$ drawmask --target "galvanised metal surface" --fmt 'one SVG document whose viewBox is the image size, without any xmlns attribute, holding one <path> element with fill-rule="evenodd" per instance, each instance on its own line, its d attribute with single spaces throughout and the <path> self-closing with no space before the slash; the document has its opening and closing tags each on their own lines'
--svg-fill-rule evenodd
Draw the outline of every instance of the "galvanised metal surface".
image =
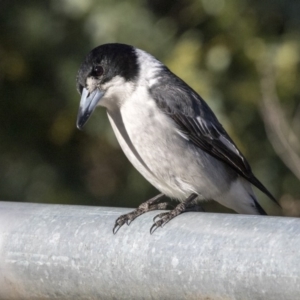
<svg viewBox="0 0 300 300">
<path fill-rule="evenodd" d="M 114 221 L 119 215 L 130 211 L 129 209 L 98 207 L 72 206 L 0 202 L 0 299 L 174 299 L 224 299 L 253 300 L 257 299 L 290 300 L 300 299 L 300 219 L 291 218 L 201 213 L 186 213 L 177 217 L 163 228 L 159 228 L 153 235 L 148 234 L 153 218 L 158 212 L 150 212 L 138 218 L 130 226 L 124 225 L 115 236 L 112 232 Z"/>
</svg>

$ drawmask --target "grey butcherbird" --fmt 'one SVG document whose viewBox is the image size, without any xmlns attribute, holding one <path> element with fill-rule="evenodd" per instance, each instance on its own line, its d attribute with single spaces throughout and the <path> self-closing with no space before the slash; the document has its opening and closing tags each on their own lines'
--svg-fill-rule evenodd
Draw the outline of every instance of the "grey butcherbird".
<svg viewBox="0 0 300 300">
<path fill-rule="evenodd" d="M 78 72 L 77 79 L 77 88 L 81 95 L 80 107 L 78 112 L 77 127 L 81 129 L 97 106 L 102 106 L 106 108 L 108 117 L 118 141 L 125 154 L 138 171 L 153 185 L 162 193 L 141 204 L 136 210 L 117 219 L 113 230 L 114 234 L 123 224 L 128 223 L 147 211 L 166 208 L 166 203 L 159 203 L 161 198 L 165 195 L 181 202 L 170 212 L 159 214 L 150 231 L 151 232 L 162 226 L 179 214 L 186 211 L 195 210 L 198 202 L 206 200 L 214 200 L 242 214 L 266 214 L 258 202 L 251 186 L 253 184 L 276 202 L 275 198 L 253 174 L 247 161 L 231 139 L 207 104 L 197 93 L 159 61 L 149 54 L 132 46 L 121 44 L 105 44 L 94 49 L 87 55 Z"/>
</svg>

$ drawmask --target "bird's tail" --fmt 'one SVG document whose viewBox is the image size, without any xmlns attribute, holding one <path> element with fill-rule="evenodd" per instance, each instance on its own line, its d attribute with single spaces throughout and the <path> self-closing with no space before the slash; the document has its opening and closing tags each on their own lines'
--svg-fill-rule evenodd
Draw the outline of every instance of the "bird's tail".
<svg viewBox="0 0 300 300">
<path fill-rule="evenodd" d="M 267 189 L 256 177 L 252 174 L 251 178 L 248 179 L 250 182 L 264 193 L 275 203 L 280 207 L 281 207 L 277 200 L 276 199 Z"/>
<path fill-rule="evenodd" d="M 261 206 L 254 195 L 250 194 L 251 198 L 252 198 L 256 209 L 260 215 L 267 215 L 267 214 L 263 208 Z"/>
</svg>

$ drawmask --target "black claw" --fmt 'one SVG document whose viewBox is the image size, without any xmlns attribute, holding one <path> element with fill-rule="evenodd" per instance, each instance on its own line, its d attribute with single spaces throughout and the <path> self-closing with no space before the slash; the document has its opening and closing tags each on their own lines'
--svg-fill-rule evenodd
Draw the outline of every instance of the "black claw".
<svg viewBox="0 0 300 300">
<path fill-rule="evenodd" d="M 115 222 L 115 224 L 113 228 L 113 234 L 116 234 L 123 225 L 128 222 L 128 219 L 125 219 L 124 216 L 120 216 Z"/>
<path fill-rule="evenodd" d="M 159 216 L 159 215 L 155 215 L 157 216 L 154 216 L 153 221 L 155 224 L 155 220 L 160 217 Z"/>
<path fill-rule="evenodd" d="M 115 222 L 114 228 L 113 229 L 113 233 L 116 234 L 121 227 L 126 223 L 129 226 L 135 218 L 132 218 L 131 214 L 126 214 L 128 215 L 123 215 L 118 218 L 117 219 Z"/>
<path fill-rule="evenodd" d="M 162 225 L 164 222 L 163 220 L 159 220 L 153 224 L 150 229 L 150 234 L 152 234 L 160 227 L 162 227 Z"/>
<path fill-rule="evenodd" d="M 156 223 L 155 223 L 151 226 L 150 231 L 151 236 L 154 232 L 154 230 L 155 232 L 158 227 Z"/>
<path fill-rule="evenodd" d="M 113 234 L 115 234 L 119 231 L 118 230 L 123 226 L 121 225 L 116 222 L 113 228 Z"/>
</svg>

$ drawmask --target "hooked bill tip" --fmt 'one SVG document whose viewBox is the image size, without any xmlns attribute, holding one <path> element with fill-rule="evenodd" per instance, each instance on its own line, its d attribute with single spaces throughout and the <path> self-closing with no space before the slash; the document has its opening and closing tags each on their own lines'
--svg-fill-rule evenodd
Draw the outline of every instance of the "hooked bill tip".
<svg viewBox="0 0 300 300">
<path fill-rule="evenodd" d="M 77 120 L 76 125 L 79 130 L 82 130 L 84 126 L 89 118 L 89 116 L 92 114 L 87 111 L 85 112 L 80 108 L 78 112 Z"/>
</svg>

